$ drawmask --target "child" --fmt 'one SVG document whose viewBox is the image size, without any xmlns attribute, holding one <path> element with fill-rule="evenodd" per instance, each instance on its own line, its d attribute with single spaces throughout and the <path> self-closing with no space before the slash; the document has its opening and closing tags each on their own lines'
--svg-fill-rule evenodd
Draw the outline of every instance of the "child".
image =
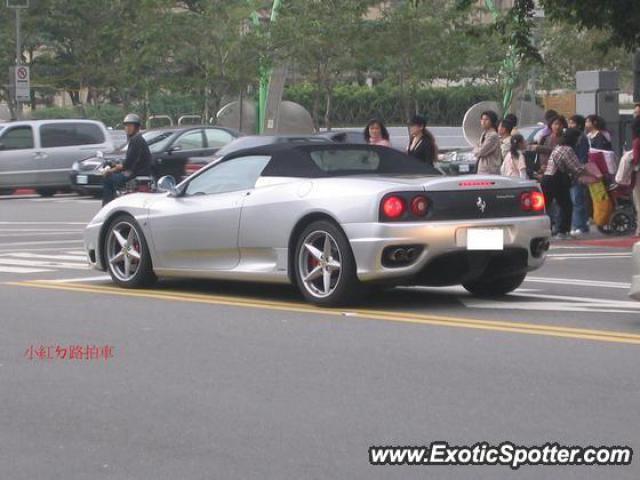
<svg viewBox="0 0 640 480">
<path fill-rule="evenodd" d="M 501 176 L 518 177 L 524 179 L 528 179 L 525 158 L 523 151 L 526 147 L 524 138 L 521 134 L 516 134 L 511 136 L 510 144 L 510 148 L 505 157 L 501 169 Z"/>
</svg>

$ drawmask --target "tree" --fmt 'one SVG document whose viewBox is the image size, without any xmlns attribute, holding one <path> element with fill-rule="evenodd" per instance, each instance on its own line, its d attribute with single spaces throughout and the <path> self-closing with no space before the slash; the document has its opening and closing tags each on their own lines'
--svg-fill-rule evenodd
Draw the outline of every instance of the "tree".
<svg viewBox="0 0 640 480">
<path fill-rule="evenodd" d="M 283 4 L 277 21 L 271 27 L 271 45 L 273 53 L 281 60 L 295 62 L 296 67 L 314 83 L 316 87 L 312 111 L 313 120 L 319 125 L 320 100 L 324 96 L 324 125 L 331 129 L 331 107 L 335 85 L 340 79 L 348 75 L 353 75 L 358 63 L 357 52 L 365 33 L 366 14 L 370 6 L 380 2 L 372 0 L 287 0 Z"/>
<path fill-rule="evenodd" d="M 256 32 L 249 27 L 250 15 L 257 7 L 256 2 L 244 0 L 192 0 L 178 3 L 184 7 L 182 11 L 171 11 L 173 38 L 172 61 L 179 74 L 173 76 L 170 85 L 173 90 L 197 92 L 202 97 L 202 112 L 204 117 L 208 118 L 217 112 L 223 99 L 235 95 L 257 81 L 258 73 L 258 61 L 261 49 Z"/>
<path fill-rule="evenodd" d="M 9 68 L 15 64 L 15 31 L 12 27 L 13 23 L 13 12 L 2 5 L 0 8 L 0 45 L 4 46 L 0 50 L 0 100 L 6 101 L 12 118 L 15 116 L 15 104 L 10 96 L 9 85 Z"/>
<path fill-rule="evenodd" d="M 545 12 L 545 17 L 554 22 L 563 22 L 575 25 L 580 29 L 597 30 L 602 34 L 600 44 L 601 46 L 622 47 L 628 51 L 632 51 L 640 47 L 640 3 L 636 0 L 617 0 L 613 1 L 593 0 L 540 0 Z M 524 0 L 515 0 L 519 3 Z"/>
<path fill-rule="evenodd" d="M 540 86 L 546 90 L 575 87 L 575 75 L 577 71 L 603 69 L 617 70 L 621 73 L 622 81 L 626 82 L 631 80 L 631 67 L 628 54 L 623 47 L 610 47 L 605 51 L 599 46 L 606 40 L 607 36 L 606 32 L 581 30 L 576 25 L 565 23 L 551 23 L 547 22 L 541 26 L 539 49 L 545 65 L 540 71 Z"/>
</svg>

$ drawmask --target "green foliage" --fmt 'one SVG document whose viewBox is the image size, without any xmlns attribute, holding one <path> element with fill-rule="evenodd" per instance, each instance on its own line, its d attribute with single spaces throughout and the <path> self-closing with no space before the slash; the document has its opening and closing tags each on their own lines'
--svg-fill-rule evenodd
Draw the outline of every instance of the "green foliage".
<svg viewBox="0 0 640 480">
<path fill-rule="evenodd" d="M 546 90 L 575 87 L 575 72 L 583 70 L 609 69 L 619 71 L 621 75 L 622 85 L 631 84 L 632 77 L 630 56 L 623 47 L 609 47 L 606 51 L 598 47 L 606 40 L 607 36 L 604 32 L 580 30 L 577 26 L 564 23 L 559 23 L 546 26 L 542 31 L 539 45 L 541 54 L 544 60 L 544 68 L 540 69 L 540 87 Z"/>
<path fill-rule="evenodd" d="M 90 105 L 85 106 L 71 107 L 50 107 L 39 109 L 34 111 L 31 116 L 34 120 L 51 119 L 60 119 L 83 118 L 101 121 L 107 126 L 114 127 L 121 123 L 125 113 L 122 107 L 111 105 L 94 106 Z"/>
<path fill-rule="evenodd" d="M 481 84 L 489 97 L 500 100 L 498 84 L 507 87 L 526 81 L 531 64 L 543 57 L 545 64 L 538 69 L 543 88 L 572 87 L 576 69 L 615 68 L 622 70 L 629 61 L 622 50 L 640 47 L 640 0 L 541 0 L 547 19 L 533 22 L 534 0 L 515 0 L 513 8 L 496 14 L 494 23 L 479 22 L 484 3 L 476 0 L 284 0 L 276 23 L 267 21 L 271 0 L 36 0 L 23 15 L 24 52 L 22 60 L 32 67 L 33 105 L 52 105 L 55 93 L 66 91 L 83 116 L 93 115 L 116 122 L 121 112 L 100 110 L 99 105 L 122 105 L 122 111 L 134 110 L 145 116 L 156 114 L 182 115 L 190 112 L 211 118 L 224 102 L 242 92 L 255 91 L 262 71 L 279 62 L 287 62 L 295 78 L 315 86 L 303 95 L 304 87 L 291 87 L 288 94 L 301 96 L 317 123 L 326 125 L 343 120 L 356 123 L 380 111 L 397 122 L 426 107 L 445 123 L 451 122 L 445 111 L 452 102 L 457 116 L 456 91 L 430 98 L 428 85 Z M 0 79 L 15 62 L 14 12 L 0 6 Z M 372 90 L 349 86 L 370 81 L 384 84 Z M 6 82 L 0 82 L 0 100 L 10 100 Z M 604 46 L 610 51 L 605 55 L 595 47 Z M 531 33 L 538 38 L 534 48 Z"/>
<path fill-rule="evenodd" d="M 401 100 L 403 94 L 400 87 L 382 84 L 372 88 L 354 85 L 340 85 L 335 88 L 332 119 L 335 124 L 350 126 L 362 126 L 373 117 L 379 117 L 388 124 L 404 125 L 407 121 Z M 485 100 L 494 100 L 498 97 L 496 89 L 488 86 L 459 86 L 446 88 L 419 88 L 415 93 L 417 111 L 427 115 L 430 125 L 460 125 L 465 112 L 472 104 Z M 285 98 L 299 103 L 307 108 L 311 108 L 315 95 L 320 94 L 322 101 L 327 92 L 319 92 L 315 86 L 306 83 L 286 88 Z M 323 127 L 328 126 L 321 122 L 319 126 Z"/>
<path fill-rule="evenodd" d="M 615 47 L 622 47 L 630 52 L 640 47 L 640 2 L 636 0 L 541 0 L 546 16 L 555 23 L 569 23 L 577 26 L 582 29 L 595 30 L 604 34 L 600 45 L 606 49 L 608 46 Z"/>
</svg>

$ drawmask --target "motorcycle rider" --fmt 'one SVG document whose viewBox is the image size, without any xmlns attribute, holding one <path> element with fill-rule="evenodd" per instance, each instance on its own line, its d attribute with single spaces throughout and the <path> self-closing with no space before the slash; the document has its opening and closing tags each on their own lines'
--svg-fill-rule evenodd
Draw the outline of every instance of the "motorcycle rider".
<svg viewBox="0 0 640 480">
<path fill-rule="evenodd" d="M 116 189 L 123 186 L 130 180 L 138 176 L 151 176 L 152 172 L 152 157 L 147 143 L 141 133 L 141 119 L 137 114 L 129 113 L 124 118 L 123 123 L 128 139 L 128 146 L 125 161 L 121 164 L 119 164 L 112 168 L 105 170 L 103 184 L 103 206 L 113 200 L 116 195 Z"/>
</svg>

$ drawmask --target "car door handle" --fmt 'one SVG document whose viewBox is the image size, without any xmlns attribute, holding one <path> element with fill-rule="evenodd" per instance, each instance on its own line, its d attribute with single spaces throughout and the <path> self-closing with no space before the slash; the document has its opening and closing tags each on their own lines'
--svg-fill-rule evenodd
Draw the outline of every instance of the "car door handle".
<svg viewBox="0 0 640 480">
<path fill-rule="evenodd" d="M 33 154 L 34 159 L 46 159 L 48 156 L 48 154 L 44 152 L 37 152 Z"/>
</svg>

